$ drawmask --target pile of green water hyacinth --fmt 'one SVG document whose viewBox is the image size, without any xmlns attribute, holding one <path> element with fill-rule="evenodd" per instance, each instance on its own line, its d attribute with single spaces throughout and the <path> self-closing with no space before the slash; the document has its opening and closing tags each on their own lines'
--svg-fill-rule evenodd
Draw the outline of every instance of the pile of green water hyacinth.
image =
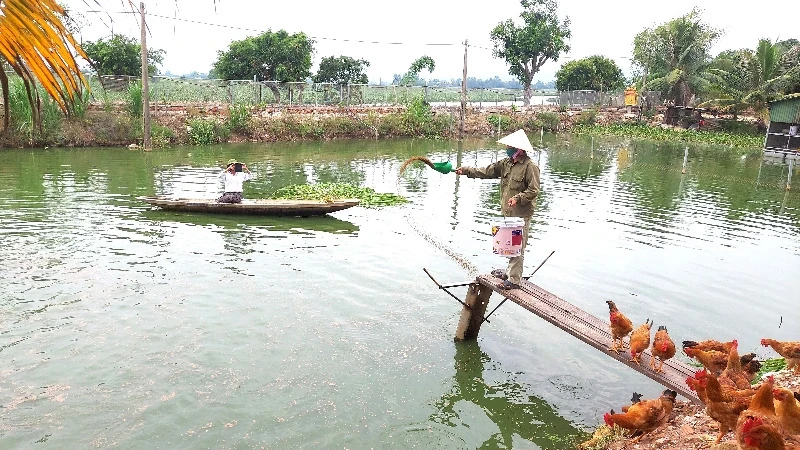
<svg viewBox="0 0 800 450">
<path fill-rule="evenodd" d="M 373 207 L 399 205 L 408 202 L 406 198 L 402 196 L 390 193 L 378 193 L 373 189 L 345 183 L 320 183 L 316 184 L 297 184 L 284 187 L 277 190 L 271 197 L 277 199 L 308 200 L 330 201 L 340 199 L 344 199 L 355 198 L 361 200 L 361 206 Z"/>
<path fill-rule="evenodd" d="M 605 125 L 576 125 L 569 130 L 577 134 L 586 134 L 598 136 L 616 136 L 659 141 L 676 141 L 728 146 L 755 151 L 760 151 L 763 146 L 764 135 L 741 134 L 719 131 L 675 130 L 641 124 L 629 123 L 618 123 Z"/>
<path fill-rule="evenodd" d="M 764 374 L 772 372 L 777 372 L 786 369 L 787 365 L 784 358 L 775 358 L 771 359 L 763 360 L 759 371 L 753 381 L 753 384 L 756 384 L 760 382 Z"/>
</svg>

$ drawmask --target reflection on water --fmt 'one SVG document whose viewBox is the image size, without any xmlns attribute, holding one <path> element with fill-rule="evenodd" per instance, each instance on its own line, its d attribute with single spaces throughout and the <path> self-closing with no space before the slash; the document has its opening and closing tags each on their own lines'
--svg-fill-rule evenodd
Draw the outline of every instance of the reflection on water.
<svg viewBox="0 0 800 450">
<path fill-rule="evenodd" d="M 469 447 L 486 448 L 513 448 L 515 443 L 520 444 L 520 439 L 532 442 L 541 448 L 552 449 L 572 449 L 585 435 L 570 422 L 559 415 L 548 403 L 534 395 L 531 388 L 517 382 L 513 373 L 503 370 L 500 363 L 494 361 L 480 349 L 478 342 L 456 342 L 454 384 L 450 391 L 434 402 L 437 412 L 431 416 L 430 421 L 453 428 L 468 427 L 474 413 L 464 403 L 477 406 L 497 428 L 479 444 L 470 441 Z"/>
<path fill-rule="evenodd" d="M 462 142 L 403 140 L 321 142 L 188 147 L 143 152 L 124 149 L 45 149 L 0 151 L 0 324 L 0 357 L 0 440 L 9 448 L 30 446 L 41 439 L 61 448 L 136 446 L 149 441 L 176 448 L 301 448 L 514 447 L 561 448 L 601 421 L 603 412 L 628 400 L 632 390 L 654 398 L 663 388 L 512 304 L 503 306 L 482 328 L 480 343 L 452 345 L 460 306 L 435 288 L 421 270 L 426 266 L 441 282 L 458 282 L 506 263 L 491 252 L 490 223 L 500 215 L 498 181 L 468 179 L 413 166 L 398 178 L 399 165 L 416 154 L 460 165 L 484 166 L 503 157 L 504 151 L 492 139 Z M 526 273 L 555 249 L 533 281 L 598 317 L 607 315 L 605 300 L 612 299 L 636 322 L 649 318 L 668 327 L 674 339 L 738 338 L 742 349 L 770 357 L 757 343 L 762 336 L 796 340 L 800 314 L 793 302 L 800 287 L 800 192 L 784 190 L 787 169 L 717 147 L 690 146 L 686 174 L 682 169 L 685 144 L 545 135 L 540 159 L 542 188 L 529 240 Z M 156 194 L 219 196 L 218 172 L 230 157 L 245 161 L 257 177 L 245 185 L 245 197 L 264 197 L 286 185 L 310 182 L 350 182 L 409 197 L 410 204 L 387 208 L 355 207 L 320 218 L 282 218 L 166 212 L 135 199 Z"/>
</svg>

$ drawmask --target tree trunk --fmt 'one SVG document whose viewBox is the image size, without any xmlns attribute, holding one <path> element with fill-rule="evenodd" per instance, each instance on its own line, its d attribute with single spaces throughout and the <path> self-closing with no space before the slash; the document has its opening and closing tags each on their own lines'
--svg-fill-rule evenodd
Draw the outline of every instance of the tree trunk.
<svg viewBox="0 0 800 450">
<path fill-rule="evenodd" d="M 5 134 L 9 127 L 10 120 L 9 115 L 10 115 L 9 94 L 9 81 L 7 76 L 4 70 L 0 70 L 0 86 L 2 86 L 2 92 L 4 115 L 2 132 L 0 134 Z"/>
<path fill-rule="evenodd" d="M 523 105 L 526 107 L 530 106 L 530 101 L 532 94 L 531 85 L 531 81 L 527 80 L 524 85 L 523 94 L 524 92 L 523 99 Z"/>
<path fill-rule="evenodd" d="M 275 103 L 279 104 L 281 100 L 281 96 L 280 92 L 278 88 L 278 83 L 276 82 L 266 82 L 267 87 L 272 91 L 274 97 Z"/>
</svg>

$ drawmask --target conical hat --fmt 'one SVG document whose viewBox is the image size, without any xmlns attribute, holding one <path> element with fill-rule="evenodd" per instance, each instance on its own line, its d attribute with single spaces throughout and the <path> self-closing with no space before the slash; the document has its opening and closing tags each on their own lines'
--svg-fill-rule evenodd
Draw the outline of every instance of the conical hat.
<svg viewBox="0 0 800 450">
<path fill-rule="evenodd" d="M 504 145 L 530 152 L 534 151 L 534 150 L 526 134 L 523 129 L 520 129 L 515 132 L 500 139 L 497 142 Z"/>
</svg>

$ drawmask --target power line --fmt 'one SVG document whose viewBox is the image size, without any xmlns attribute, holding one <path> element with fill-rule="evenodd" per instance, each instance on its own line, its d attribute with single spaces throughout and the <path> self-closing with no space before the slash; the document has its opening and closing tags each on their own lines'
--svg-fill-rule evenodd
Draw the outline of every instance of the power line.
<svg viewBox="0 0 800 450">
<path fill-rule="evenodd" d="M 412 45 L 435 46 L 459 46 L 462 44 L 452 43 L 418 43 L 396 42 L 390 42 L 369 40 L 353 39 L 337 38 L 314 36 L 308 36 L 316 40 L 326 40 L 333 41 L 385 45 Z M 243 27 L 214 23 L 177 17 L 172 17 L 158 14 L 148 13 L 147 16 L 183 22 L 215 27 L 246 31 L 262 33 L 268 30 Z M 132 11 L 117 11 L 113 12 L 94 10 L 83 11 L 84 13 L 127 14 L 138 14 L 138 12 Z"/>
</svg>

